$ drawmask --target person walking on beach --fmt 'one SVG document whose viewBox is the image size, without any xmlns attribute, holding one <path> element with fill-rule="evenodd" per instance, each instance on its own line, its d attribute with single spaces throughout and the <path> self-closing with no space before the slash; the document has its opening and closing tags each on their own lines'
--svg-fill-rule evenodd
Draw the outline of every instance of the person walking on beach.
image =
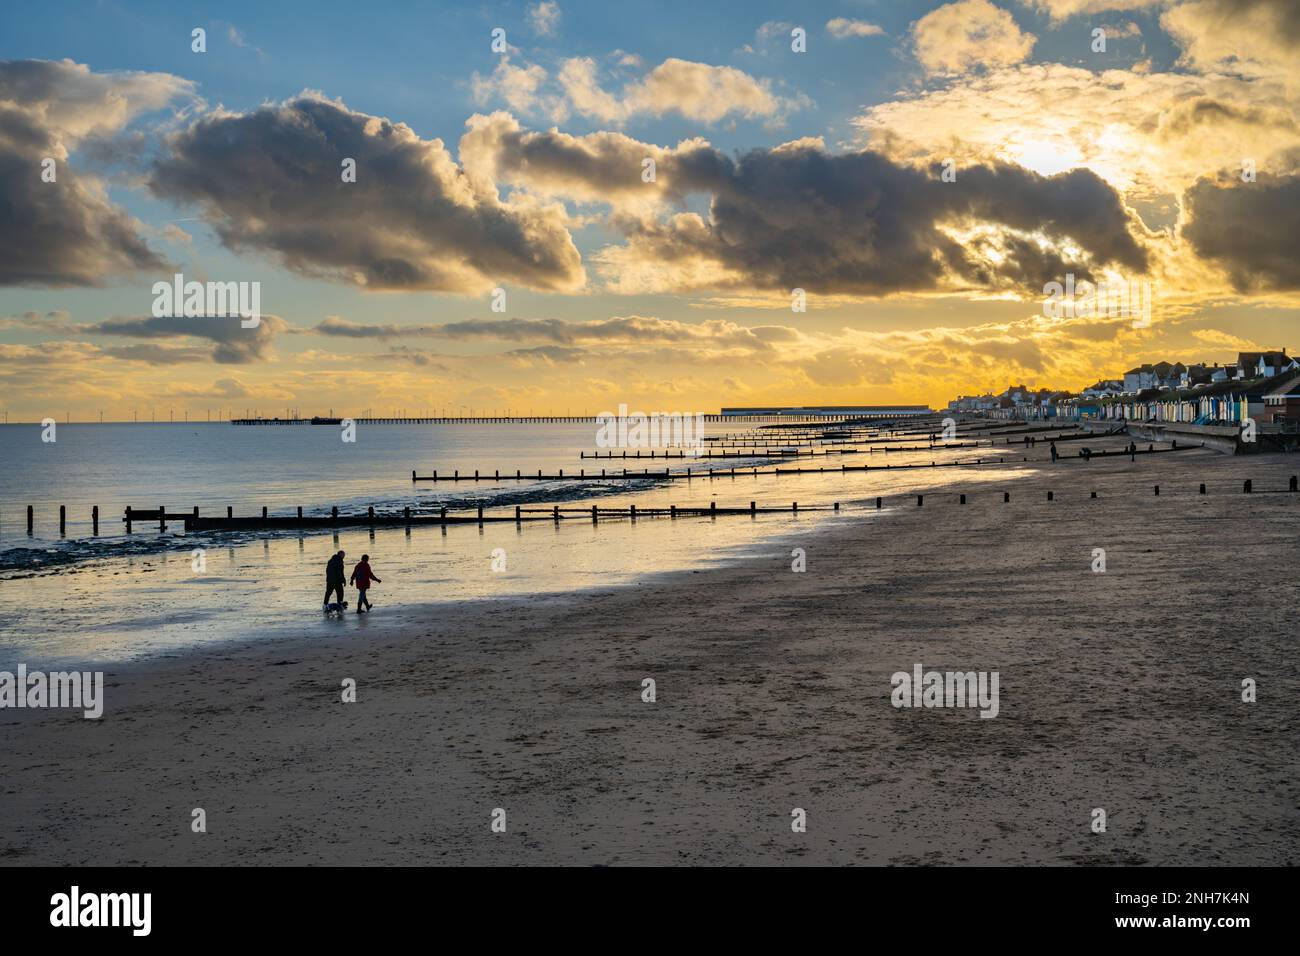
<svg viewBox="0 0 1300 956">
<path fill-rule="evenodd" d="M 367 592 L 371 582 L 382 583 L 381 579 L 374 575 L 368 562 L 369 555 L 363 554 L 360 562 L 355 566 L 350 579 L 355 585 L 358 591 L 358 602 L 356 613 L 362 613 L 363 607 L 368 611 L 372 606 L 367 597 Z"/>
<path fill-rule="evenodd" d="M 1136 444 L 1134 442 L 1130 442 L 1128 450 L 1130 454 L 1130 458 L 1131 462 L 1135 462 Z"/>
<path fill-rule="evenodd" d="M 1051 461 L 1054 463 L 1058 460 L 1058 453 L 1054 440 L 1050 446 Z"/>
<path fill-rule="evenodd" d="M 337 601 L 341 608 L 344 598 L 345 573 L 344 564 L 345 551 L 340 550 L 328 560 L 326 567 L 326 588 L 324 606 L 328 609 L 331 593 L 337 593 Z"/>
</svg>

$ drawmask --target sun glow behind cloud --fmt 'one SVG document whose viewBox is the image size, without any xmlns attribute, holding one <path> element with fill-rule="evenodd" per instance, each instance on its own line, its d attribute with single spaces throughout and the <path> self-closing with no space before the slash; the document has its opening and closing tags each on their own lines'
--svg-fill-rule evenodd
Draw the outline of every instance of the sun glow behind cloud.
<svg viewBox="0 0 1300 956">
<path fill-rule="evenodd" d="M 1284 4 L 1258 0 L 1228 37 L 1212 34 L 1230 0 L 1142 4 L 1135 33 L 1103 3 L 909 2 L 903 22 L 825 26 L 805 60 L 787 51 L 789 27 L 736 28 L 735 43 L 702 47 L 681 36 L 631 51 L 604 45 L 576 0 L 530 5 L 505 56 L 467 55 L 443 85 L 454 116 L 431 125 L 401 102 L 345 85 L 295 97 L 303 77 L 284 73 L 242 105 L 208 109 L 232 91 L 161 73 L 107 74 L 99 63 L 36 68 L 64 78 L 33 98 L 30 86 L 0 84 L 0 103 L 67 143 L 70 117 L 86 117 L 87 87 L 158 90 L 147 106 L 179 108 L 149 125 L 100 124 L 86 153 L 153 164 L 105 190 L 79 155 L 55 151 L 83 183 L 90 224 L 113 221 L 136 254 L 108 256 L 94 228 L 56 248 L 23 239 L 8 261 L 31 260 L 0 306 L 0 389 L 34 407 L 69 393 L 110 408 L 170 393 L 180 402 L 411 403 L 473 393 L 478 404 L 532 402 L 540 408 L 607 401 L 621 387 L 652 404 L 656 390 L 712 408 L 742 394 L 747 401 L 940 401 L 1012 377 L 1065 387 L 1144 358 L 1203 359 L 1205 350 L 1272 338 L 1297 311 L 1295 175 L 1300 167 L 1299 50 Z M 140 307 L 114 290 L 156 279 L 152 245 L 190 272 L 259 268 L 285 321 L 234 375 L 209 365 L 212 345 L 190 336 L 130 341 Z M 1140 278 L 1157 284 L 1164 311 L 1150 331 L 1043 321 L 1037 289 L 1069 268 L 1114 282 Z M 547 340 L 541 324 L 431 340 L 419 329 L 488 319 L 485 290 L 508 287 L 511 318 L 542 323 L 644 315 L 635 336 L 572 343 Z M 1133 45 L 1173 40 L 1182 57 L 1146 50 L 1131 68 L 1117 58 L 1047 57 L 1096 18 Z M 340 148 L 361 159 L 362 179 L 317 198 L 310 176 L 335 172 Z M 895 91 L 825 107 L 836 85 Z M 103 291 L 65 295 L 32 284 L 43 276 Z M 261 71 L 283 63 L 263 32 L 239 25 L 265 51 Z M 184 243 L 162 243 L 172 220 L 191 222 Z M 1258 165 L 1258 189 L 1242 189 L 1243 158 Z M 809 313 L 789 313 L 794 286 L 808 292 Z M 952 158 L 957 181 L 936 187 L 937 167 Z M 322 324 L 326 312 L 384 337 Z M 138 147 L 151 136 L 166 141 L 160 160 Z M 864 59 L 860 50 L 893 44 L 891 57 Z M 150 203 L 135 202 L 140 181 L 151 183 Z M 656 161 L 657 179 L 642 180 L 644 159 Z M 222 157 L 231 136 L 249 148 Z M 820 74 L 832 57 L 858 57 Z"/>
</svg>

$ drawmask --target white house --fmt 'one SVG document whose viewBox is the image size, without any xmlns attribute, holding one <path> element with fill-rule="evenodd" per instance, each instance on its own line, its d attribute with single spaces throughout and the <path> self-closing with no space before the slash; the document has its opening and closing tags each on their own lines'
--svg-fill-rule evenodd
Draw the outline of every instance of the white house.
<svg viewBox="0 0 1300 956">
<path fill-rule="evenodd" d="M 1149 363 L 1148 363 L 1124 372 L 1123 387 L 1125 393 L 1136 393 L 1146 389 L 1156 388 L 1160 384 L 1158 371 Z"/>
<path fill-rule="evenodd" d="M 1268 378 L 1300 367 L 1295 359 L 1287 355 L 1285 348 L 1280 351 L 1252 352 L 1240 352 L 1238 360 L 1239 378 Z"/>
<path fill-rule="evenodd" d="M 1120 380 L 1100 380 L 1082 391 L 1082 396 L 1086 398 L 1103 398 L 1121 394 L 1124 389 L 1124 382 Z"/>
</svg>

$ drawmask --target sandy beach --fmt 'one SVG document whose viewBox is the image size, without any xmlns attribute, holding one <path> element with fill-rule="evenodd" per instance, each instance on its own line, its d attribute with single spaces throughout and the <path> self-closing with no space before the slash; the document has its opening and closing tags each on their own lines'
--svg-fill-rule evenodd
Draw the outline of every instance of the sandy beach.
<svg viewBox="0 0 1300 956">
<path fill-rule="evenodd" d="M 872 864 L 1292 864 L 1300 862 L 1300 763 L 1295 742 L 1300 709 L 1295 570 L 1300 564 L 1300 495 L 1284 492 L 1300 461 L 1283 456 L 1230 456 L 1202 451 L 1044 464 L 1036 477 L 892 501 L 883 513 L 858 503 L 838 522 L 723 568 L 664 575 L 571 597 L 473 601 L 427 606 L 417 627 L 392 627 L 382 613 L 331 641 L 257 640 L 252 618 L 248 642 L 111 667 L 101 721 L 61 711 L 1 711 L 0 862 L 7 864 Z M 892 707 L 891 673 L 924 668 L 1000 673 L 999 715 L 982 720 L 976 710 Z M 791 832 L 791 809 L 807 810 L 807 833 Z M 1256 680 L 1258 702 L 1242 703 L 1242 679 Z M 206 810 L 207 833 L 191 832 L 192 809 Z M 790 571 L 794 547 L 806 549 L 807 572 Z M 1093 808 L 1106 810 L 1107 832 L 1091 832 Z M 357 702 L 341 702 L 342 681 L 356 680 Z M 490 830 L 494 808 L 506 810 L 506 833 Z M 656 702 L 642 702 L 642 679 L 655 680 Z M 1095 548 L 1106 550 L 1106 572 L 1092 571 Z"/>
</svg>

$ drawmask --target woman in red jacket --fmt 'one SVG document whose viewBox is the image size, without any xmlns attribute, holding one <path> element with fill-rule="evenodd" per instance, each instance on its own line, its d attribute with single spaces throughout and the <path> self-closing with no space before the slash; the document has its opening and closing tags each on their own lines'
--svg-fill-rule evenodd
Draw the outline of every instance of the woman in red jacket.
<svg viewBox="0 0 1300 956">
<path fill-rule="evenodd" d="M 363 609 L 369 610 L 372 606 L 367 597 L 367 591 L 372 581 L 378 583 L 382 583 L 381 579 L 374 575 L 368 563 L 368 555 L 363 554 L 359 563 L 355 566 L 351 576 L 351 581 L 358 590 L 358 599 L 357 614 L 362 613 Z"/>
</svg>

